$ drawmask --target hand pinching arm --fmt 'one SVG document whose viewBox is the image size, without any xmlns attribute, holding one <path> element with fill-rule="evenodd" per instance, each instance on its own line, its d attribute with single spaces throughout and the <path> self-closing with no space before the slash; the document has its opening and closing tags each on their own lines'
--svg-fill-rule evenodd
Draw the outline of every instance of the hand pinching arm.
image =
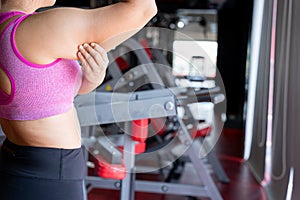
<svg viewBox="0 0 300 200">
<path fill-rule="evenodd" d="M 83 79 L 81 87 L 79 90 L 78 94 L 85 94 L 90 92 L 99 86 L 103 81 L 105 77 L 107 67 L 109 62 L 106 51 L 99 45 L 95 43 L 88 44 L 86 43 L 84 44 L 79 46 L 79 50 L 77 54 L 78 57 L 82 65 Z"/>
</svg>

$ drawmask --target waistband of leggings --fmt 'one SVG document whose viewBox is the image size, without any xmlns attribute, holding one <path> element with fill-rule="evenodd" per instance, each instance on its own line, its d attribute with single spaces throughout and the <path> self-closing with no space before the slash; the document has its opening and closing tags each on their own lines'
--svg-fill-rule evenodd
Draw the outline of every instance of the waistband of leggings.
<svg viewBox="0 0 300 200">
<path fill-rule="evenodd" d="M 3 143 L 3 146 L 9 147 L 10 149 L 19 150 L 34 150 L 51 151 L 59 151 L 64 150 L 62 151 L 75 150 L 79 150 L 82 148 L 66 149 L 62 148 L 46 147 L 31 146 L 19 145 L 12 142 L 6 138 Z"/>
<path fill-rule="evenodd" d="M 8 173 L 13 175 L 29 177 L 36 178 L 55 179 L 60 180 L 72 180 L 83 179 L 84 173 L 85 162 L 83 157 L 82 148 L 70 149 L 53 148 L 43 147 L 23 146 L 15 144 L 6 139 L 3 144 L 1 151 L 0 170 L 5 173 Z"/>
</svg>

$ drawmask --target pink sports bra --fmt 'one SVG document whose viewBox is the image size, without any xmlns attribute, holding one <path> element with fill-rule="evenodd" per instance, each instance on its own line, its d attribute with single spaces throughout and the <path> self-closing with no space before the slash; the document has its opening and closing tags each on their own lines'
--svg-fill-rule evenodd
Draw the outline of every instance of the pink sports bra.
<svg viewBox="0 0 300 200">
<path fill-rule="evenodd" d="M 8 12 L 6 13 L 0 13 L 0 29 L 2 28 L 2 32 L 0 32 L 0 68 L 6 75 L 10 81 L 11 85 L 11 90 L 10 94 L 5 93 L 0 86 L 0 118 L 3 118 L 11 120 L 34 120 L 56 115 L 64 113 L 73 107 L 73 101 L 81 85 L 82 77 L 81 69 L 76 60 L 58 59 L 52 63 L 44 65 L 39 65 L 28 61 L 21 55 L 16 46 L 15 41 L 15 35 L 17 27 L 25 18 L 29 16 L 19 12 Z M 20 15 L 6 25 L 4 29 L 1 24 L 6 22 L 13 17 L 18 15 Z"/>
</svg>

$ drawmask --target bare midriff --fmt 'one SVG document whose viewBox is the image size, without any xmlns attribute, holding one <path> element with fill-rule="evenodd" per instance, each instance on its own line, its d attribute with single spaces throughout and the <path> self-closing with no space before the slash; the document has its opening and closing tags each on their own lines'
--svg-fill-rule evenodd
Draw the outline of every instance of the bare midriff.
<svg viewBox="0 0 300 200">
<path fill-rule="evenodd" d="M 55 148 L 72 149 L 81 147 L 81 140 L 80 127 L 75 108 L 73 108 L 65 113 L 58 115 L 36 120 L 24 120 L 20 121 L 16 120 L 9 120 L 1 118 L 0 119 L 1 126 L 7 138 L 12 142 L 18 145 L 29 146 L 44 147 Z"/>
</svg>

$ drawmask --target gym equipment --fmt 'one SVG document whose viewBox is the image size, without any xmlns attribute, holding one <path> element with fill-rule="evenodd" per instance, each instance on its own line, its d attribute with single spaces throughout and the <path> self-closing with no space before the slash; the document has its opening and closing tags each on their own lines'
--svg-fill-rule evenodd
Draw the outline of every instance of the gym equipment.
<svg viewBox="0 0 300 200">
<path fill-rule="evenodd" d="M 220 89 L 216 88 L 204 91 L 199 90 L 196 95 L 192 88 L 171 87 L 175 82 L 169 74 L 162 76 L 155 67 L 142 47 L 135 40 L 131 39 L 127 43 L 127 47 L 133 49 L 142 65 L 134 68 L 123 75 L 116 63 L 109 67 L 110 78 L 91 95 L 78 97 L 75 102 L 77 107 L 79 118 L 83 131 L 83 142 L 93 156 L 99 159 L 96 163 L 96 168 L 97 174 L 101 177 L 87 176 L 86 181 L 89 191 L 93 188 L 121 189 L 121 200 L 134 199 L 134 191 L 139 191 L 190 196 L 195 196 L 208 197 L 212 199 L 222 199 L 203 161 L 198 154 L 200 146 L 207 146 L 194 141 L 191 136 L 195 137 L 201 135 L 197 130 L 198 126 L 192 126 L 195 121 L 187 105 L 202 99 L 211 101 L 216 103 L 222 100 L 223 95 L 218 94 Z M 164 181 L 155 182 L 135 180 L 135 173 L 140 172 L 139 166 L 135 166 L 135 160 L 145 152 L 145 135 L 149 134 L 145 132 L 146 121 L 156 119 L 160 119 L 162 117 L 170 117 L 177 125 L 172 128 L 173 137 L 171 140 L 186 151 L 186 155 L 192 163 L 200 180 L 202 181 L 202 185 L 190 185 L 170 182 L 172 174 L 172 170 L 168 174 L 168 178 Z M 94 131 L 96 125 L 106 125 L 113 123 L 118 123 L 123 134 L 111 135 L 102 134 L 95 136 Z M 211 151 L 208 155 L 213 166 L 220 180 L 225 182 L 229 180 L 223 170 L 215 155 Z M 156 83 L 153 90 L 128 92 L 128 88 L 136 85 L 150 83 L 148 81 Z M 182 117 L 177 112 L 180 107 L 184 107 L 185 113 Z M 133 133 L 139 132 L 144 133 L 144 136 L 138 135 L 132 136 Z M 114 93 L 106 92 L 107 88 L 114 89 Z M 135 121 L 144 125 L 138 126 L 131 121 Z M 120 172 L 121 176 L 113 175 L 115 171 Z M 160 89 L 166 85 L 170 88 Z M 166 62 L 165 59 L 158 63 Z M 154 51 L 154 55 L 160 53 Z M 123 176 L 125 168 L 126 172 L 125 176 Z M 176 159 L 167 162 L 171 163 Z M 105 168 L 101 171 L 100 167 Z M 161 80 L 163 76 L 165 80 Z M 135 148 L 139 148 L 137 152 Z"/>
<path fill-rule="evenodd" d="M 186 105 L 190 103 L 199 102 L 210 102 L 215 105 L 219 104 L 225 100 L 224 94 L 220 93 L 221 88 L 212 84 L 211 85 L 211 80 L 207 80 L 203 77 L 197 81 L 190 81 L 189 85 L 191 86 L 195 85 L 195 90 L 189 91 L 190 96 L 193 96 L 190 102 L 185 102 Z M 223 183 L 229 183 L 230 181 L 216 156 L 214 151 L 212 150 L 208 152 L 207 159 L 210 164 L 211 164 L 217 176 L 219 181 Z M 209 143 L 204 142 L 205 137 L 211 133 L 212 129 L 211 124 L 203 123 L 203 122 L 198 124 L 197 129 L 193 131 L 189 130 L 192 132 L 192 138 L 200 138 L 201 142 L 207 150 L 211 149 L 208 144 Z M 160 75 L 162 80 L 166 87 L 172 87 L 176 86 L 176 82 L 174 77 L 170 71 L 171 67 L 157 67 L 156 69 Z M 155 61 L 153 62 L 161 64 L 164 66 L 169 66 L 168 62 L 159 49 L 151 49 L 150 53 L 148 51 L 150 51 L 146 41 L 142 39 L 143 46 L 147 49 L 148 56 L 151 53 L 149 57 L 150 57 Z M 190 118 L 194 118 L 192 114 L 188 111 L 191 110 L 187 108 L 185 112 L 188 112 L 186 117 Z M 188 123 L 192 123 L 190 119 Z M 185 12 L 182 9 L 181 12 Z M 214 126 L 218 126 L 216 123 Z M 184 92 L 181 94 L 184 95 Z M 216 115 L 220 115 L 219 113 Z M 203 57 L 200 58 L 203 59 Z"/>
<path fill-rule="evenodd" d="M 121 200 L 134 199 L 134 191 L 152 192 L 159 193 L 197 196 L 208 197 L 212 199 L 222 199 L 212 179 L 208 173 L 197 153 L 198 149 L 194 144 L 189 132 L 182 120 L 178 116 L 177 119 L 180 124 L 180 129 L 177 135 L 177 137 L 181 144 L 185 146 L 189 156 L 196 169 L 197 174 L 203 182 L 204 186 L 198 186 L 175 183 L 171 183 L 144 181 L 134 180 L 135 169 L 134 165 L 135 155 L 135 143 L 131 136 L 127 134 L 131 133 L 130 125 L 130 121 L 134 120 L 151 118 L 155 117 L 172 116 L 177 116 L 175 105 L 179 104 L 175 100 L 174 94 L 168 89 L 163 89 L 159 90 L 154 90 L 138 92 L 129 95 L 123 94 L 115 94 L 111 93 L 107 94 L 100 93 L 96 93 L 94 102 L 90 102 L 90 98 L 82 97 L 76 99 L 76 102 L 80 123 L 82 127 L 108 123 L 125 121 L 126 123 L 125 134 L 123 135 L 124 147 L 123 159 L 127 170 L 125 179 L 121 181 L 113 180 L 104 180 L 98 177 L 87 176 L 86 181 L 90 188 L 97 187 L 109 189 L 121 189 Z M 126 114 L 116 118 L 115 117 L 113 112 L 102 112 L 102 109 L 107 110 L 111 109 L 120 111 L 118 113 L 127 113 L 130 106 L 129 114 Z M 153 105 L 158 105 L 163 108 L 156 111 L 154 117 L 151 110 Z M 93 113 L 86 111 L 91 109 L 92 106 L 97 112 Z M 117 95 L 116 99 L 112 99 L 112 95 Z M 105 138 L 101 136 L 98 141 L 102 140 Z M 137 112 L 142 108 L 144 112 Z M 113 157 L 115 153 L 111 153 L 111 157 Z M 113 101 L 112 105 L 108 104 Z M 106 106 L 110 109 L 105 109 Z M 140 98 L 134 98 L 138 96 Z"/>
<path fill-rule="evenodd" d="M 136 85 L 141 85 L 144 83 L 156 83 L 152 85 L 154 89 L 159 89 L 165 85 L 151 60 L 148 55 L 143 49 L 143 48 L 136 40 L 132 39 L 128 39 L 121 45 L 128 49 L 128 51 L 133 51 L 137 57 L 137 59 L 141 62 L 140 65 L 124 75 L 123 74 L 116 62 L 111 62 L 108 68 L 107 73 L 108 78 L 97 88 L 97 91 L 111 91 L 112 89 L 117 92 L 123 92 L 121 91 L 127 92 L 128 88 L 132 88 Z M 109 60 L 114 61 L 115 59 L 112 54 L 109 54 Z"/>
</svg>

